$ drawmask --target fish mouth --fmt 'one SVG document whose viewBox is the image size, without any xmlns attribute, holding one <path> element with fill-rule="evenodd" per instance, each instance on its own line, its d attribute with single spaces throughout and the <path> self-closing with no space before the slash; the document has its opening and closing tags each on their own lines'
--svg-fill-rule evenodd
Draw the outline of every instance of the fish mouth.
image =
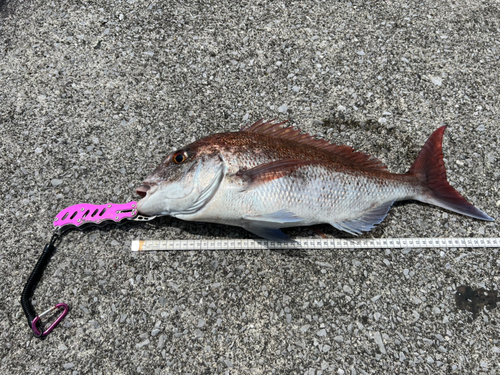
<svg viewBox="0 0 500 375">
<path fill-rule="evenodd" d="M 147 193 L 151 188 L 151 187 L 152 186 L 147 183 L 143 183 L 143 184 L 139 186 L 136 190 L 136 193 L 143 198 L 146 197 Z"/>
</svg>

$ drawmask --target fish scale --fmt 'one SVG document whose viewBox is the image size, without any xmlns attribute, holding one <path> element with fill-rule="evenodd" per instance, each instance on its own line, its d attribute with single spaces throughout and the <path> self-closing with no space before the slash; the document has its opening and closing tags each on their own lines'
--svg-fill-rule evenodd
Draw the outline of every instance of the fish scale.
<svg viewBox="0 0 500 375">
<path fill-rule="evenodd" d="M 249 197 L 249 199 L 256 200 L 260 197 L 263 202 L 269 202 L 262 209 L 272 212 L 285 208 L 296 215 L 305 219 L 304 225 L 311 225 L 318 222 L 327 223 L 341 222 L 355 219 L 371 207 L 380 205 L 386 202 L 392 202 L 406 196 L 410 196 L 416 194 L 411 186 L 403 186 L 383 180 L 377 180 L 373 178 L 361 176 L 353 176 L 345 173 L 332 171 L 325 167 L 308 166 L 299 171 L 306 176 L 296 176 L 297 172 L 291 174 L 286 178 L 278 179 L 255 190 L 263 193 L 258 197 Z M 295 226 L 293 222 L 286 226 Z M 255 211 L 249 214 L 257 214 Z"/>
<path fill-rule="evenodd" d="M 143 198 L 138 203 L 138 212 L 147 215 L 169 215 L 185 220 L 217 223 L 238 226 L 270 240 L 290 240 L 279 228 L 328 223 L 340 230 L 356 235 L 370 230 L 384 219 L 394 202 L 411 199 L 434 205 L 478 219 L 491 221 L 493 219 L 466 201 L 447 181 L 442 152 L 442 141 L 445 127 L 438 128 L 425 144 L 410 170 L 403 174 L 390 173 L 379 160 L 344 145 L 336 145 L 310 136 L 290 127 L 282 127 L 283 123 L 260 120 L 238 132 L 215 134 L 201 139 L 170 154 L 144 181 L 137 191 Z"/>
</svg>

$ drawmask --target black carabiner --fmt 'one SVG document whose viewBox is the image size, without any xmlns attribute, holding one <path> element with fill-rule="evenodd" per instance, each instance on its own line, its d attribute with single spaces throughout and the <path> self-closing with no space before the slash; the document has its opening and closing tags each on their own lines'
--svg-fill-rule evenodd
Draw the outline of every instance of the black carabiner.
<svg viewBox="0 0 500 375">
<path fill-rule="evenodd" d="M 31 302 L 31 299 L 36 288 L 47 265 L 55 249 L 54 243 L 59 237 L 58 231 L 54 233 L 49 243 L 45 247 L 27 281 L 23 290 L 21 297 L 21 305 L 28 321 L 28 325 L 33 332 L 34 336 L 38 338 L 43 338 L 49 334 L 68 312 L 68 305 L 61 303 L 54 306 L 39 316 L 36 312 Z M 63 311 L 59 317 L 52 323 L 48 329 L 44 331 L 38 327 L 41 317 L 59 308 L 63 308 Z"/>
</svg>

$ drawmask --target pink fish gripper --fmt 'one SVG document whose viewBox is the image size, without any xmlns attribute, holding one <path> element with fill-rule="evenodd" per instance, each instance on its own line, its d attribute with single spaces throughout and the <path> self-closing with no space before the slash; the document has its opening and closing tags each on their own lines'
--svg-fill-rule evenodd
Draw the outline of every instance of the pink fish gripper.
<svg viewBox="0 0 500 375">
<path fill-rule="evenodd" d="M 98 225 L 106 221 L 110 221 L 119 222 L 125 219 L 133 219 L 138 215 L 137 206 L 137 202 L 134 201 L 122 204 L 107 203 L 109 204 L 98 205 L 83 203 L 77 204 L 66 208 L 58 213 L 55 218 L 53 224 L 57 230 L 69 225 L 79 227 L 85 224 L 93 224 Z"/>
</svg>

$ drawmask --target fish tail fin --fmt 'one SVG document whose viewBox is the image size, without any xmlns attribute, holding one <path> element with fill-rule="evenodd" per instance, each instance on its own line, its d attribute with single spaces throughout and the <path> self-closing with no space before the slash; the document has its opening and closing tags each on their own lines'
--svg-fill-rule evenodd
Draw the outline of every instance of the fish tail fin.
<svg viewBox="0 0 500 375">
<path fill-rule="evenodd" d="M 443 160 L 442 147 L 443 136 L 446 126 L 442 126 L 433 132 L 423 147 L 414 163 L 407 173 L 407 175 L 417 178 L 424 189 L 424 193 L 416 199 L 434 205 L 465 215 L 475 218 L 488 221 L 493 221 L 495 220 L 466 201 L 462 195 L 448 183 L 446 175 L 445 165 Z"/>
</svg>

